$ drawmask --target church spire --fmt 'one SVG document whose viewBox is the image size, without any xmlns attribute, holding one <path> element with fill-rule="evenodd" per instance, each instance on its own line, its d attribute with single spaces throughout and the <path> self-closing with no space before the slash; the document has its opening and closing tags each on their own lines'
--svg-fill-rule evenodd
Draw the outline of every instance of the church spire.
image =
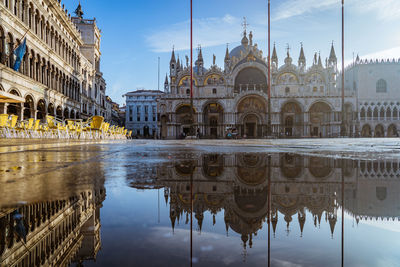
<svg viewBox="0 0 400 267">
<path fill-rule="evenodd" d="M 276 68 L 278 64 L 278 59 L 276 49 L 275 43 L 274 43 L 272 56 L 271 59 L 272 63 L 275 63 L 276 64 Z"/>
<path fill-rule="evenodd" d="M 225 56 L 225 61 L 228 60 L 229 60 L 229 51 L 228 44 L 227 44 Z"/>
<path fill-rule="evenodd" d="M 301 47 L 300 54 L 298 62 L 299 67 L 300 66 L 305 66 L 306 64 L 306 60 L 303 47 L 303 45 L 301 42 Z"/>
<path fill-rule="evenodd" d="M 198 61 L 204 62 L 203 61 L 202 50 L 201 46 L 199 46 Z"/>
<path fill-rule="evenodd" d="M 318 61 L 318 66 L 321 67 L 322 67 L 322 62 L 320 53 L 319 52 Z"/>
<path fill-rule="evenodd" d="M 173 48 L 171 58 L 170 63 L 176 63 L 175 53 L 174 50 L 174 46 Z"/>
<path fill-rule="evenodd" d="M 332 42 L 330 54 L 329 59 L 329 63 L 336 63 L 337 61 L 337 59 L 335 51 L 333 42 Z"/>
</svg>

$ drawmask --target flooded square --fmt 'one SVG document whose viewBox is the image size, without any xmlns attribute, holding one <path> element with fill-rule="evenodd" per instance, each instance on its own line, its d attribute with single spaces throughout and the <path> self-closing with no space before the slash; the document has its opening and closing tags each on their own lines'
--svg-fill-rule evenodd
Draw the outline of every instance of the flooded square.
<svg viewBox="0 0 400 267">
<path fill-rule="evenodd" d="M 351 149 L 344 138 L 341 144 L 322 139 L 311 142 L 306 140 L 270 141 L 263 140 L 223 141 L 217 147 L 213 141 L 138 141 L 85 143 L 75 142 L 2 143 L 0 147 L 0 266 L 279 266 L 396 266 L 400 260 L 397 249 L 400 241 L 400 163 L 398 149 L 399 142 L 394 139 L 383 139 L 375 144 L 380 148 L 368 146 L 368 139 L 356 141 Z"/>
</svg>

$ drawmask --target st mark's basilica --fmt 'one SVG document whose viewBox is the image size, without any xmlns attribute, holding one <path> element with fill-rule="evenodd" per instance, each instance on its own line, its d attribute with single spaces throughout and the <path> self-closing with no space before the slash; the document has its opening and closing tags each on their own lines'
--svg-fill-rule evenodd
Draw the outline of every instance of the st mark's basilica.
<svg viewBox="0 0 400 267">
<path fill-rule="evenodd" d="M 175 139 L 183 133 L 187 134 L 193 125 L 204 138 L 224 138 L 228 131 L 234 130 L 239 137 L 256 138 L 267 137 L 268 122 L 267 60 L 253 39 L 253 32 L 248 33 L 244 29 L 241 44 L 230 51 L 226 49 L 223 69 L 216 65 L 214 56 L 213 63 L 209 69 L 205 68 L 201 47 L 194 65 L 193 82 L 193 117 L 190 111 L 190 68 L 187 56 L 185 66 L 172 50 L 170 65 L 170 78 L 166 77 L 164 87 L 165 94 L 158 100 L 159 124 L 159 134 L 162 139 Z M 311 64 L 307 62 L 302 44 L 297 62 L 293 59 L 288 46 L 284 62 L 280 66 L 275 44 L 273 48 L 271 60 L 271 117 L 272 135 L 276 137 L 339 137 L 342 120 L 341 80 L 335 48 L 332 42 L 329 57 L 324 60 L 316 52 Z M 399 60 L 363 62 L 357 55 L 357 60 L 350 66 L 345 69 L 345 92 L 344 121 L 346 136 L 361 137 L 389 137 L 398 135 L 399 123 L 399 103 L 391 101 L 399 94 L 395 88 L 398 75 L 392 75 L 399 67 Z M 378 113 L 367 118 L 362 113 L 364 103 L 374 102 L 370 110 L 384 108 L 384 117 L 380 118 Z M 369 93 L 364 95 L 363 90 Z"/>
</svg>

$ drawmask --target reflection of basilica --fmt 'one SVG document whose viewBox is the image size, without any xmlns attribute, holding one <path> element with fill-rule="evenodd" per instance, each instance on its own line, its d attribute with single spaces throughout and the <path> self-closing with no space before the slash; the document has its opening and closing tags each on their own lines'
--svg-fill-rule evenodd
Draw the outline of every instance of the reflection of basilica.
<svg viewBox="0 0 400 267">
<path fill-rule="evenodd" d="M 197 159 L 178 162 L 172 165 L 159 165 L 152 180 L 159 187 L 164 186 L 165 201 L 170 203 L 170 217 L 173 229 L 181 218 L 186 218 L 187 224 L 191 208 L 191 193 L 193 197 L 193 217 L 197 220 L 198 230 L 201 231 L 205 211 L 211 213 L 215 222 L 215 215 L 223 209 L 227 233 L 229 228 L 241 235 L 244 246 L 252 246 L 252 239 L 262 227 L 263 223 L 268 220 L 269 195 L 271 200 L 271 223 L 274 233 L 281 222 L 288 231 L 296 220 L 302 235 L 306 219 L 311 220 L 316 227 L 323 223 L 329 224 L 333 236 L 338 214 L 344 200 L 345 212 L 353 216 L 355 220 L 385 219 L 400 218 L 400 198 L 396 192 L 400 192 L 400 162 L 378 162 L 372 161 L 338 160 L 329 158 L 305 157 L 293 154 L 275 154 L 271 156 L 263 154 L 245 153 L 243 154 L 204 154 Z M 140 181 L 130 183 L 135 187 L 141 187 Z"/>
</svg>

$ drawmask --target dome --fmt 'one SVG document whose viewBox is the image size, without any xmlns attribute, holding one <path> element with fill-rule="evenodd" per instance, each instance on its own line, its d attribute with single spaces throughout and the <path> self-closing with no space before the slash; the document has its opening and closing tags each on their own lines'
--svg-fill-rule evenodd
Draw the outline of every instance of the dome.
<svg viewBox="0 0 400 267">
<path fill-rule="evenodd" d="M 234 55 L 236 58 L 240 58 L 240 55 L 243 50 L 244 54 L 246 52 L 246 48 L 244 45 L 240 45 L 236 47 L 232 50 L 231 51 L 229 55 L 231 59 Z"/>
<path fill-rule="evenodd" d="M 198 74 L 199 74 L 199 70 L 198 66 L 194 66 L 196 67 L 193 67 L 193 73 Z M 207 71 L 207 69 L 203 67 L 201 67 L 202 69 L 202 73 L 206 73 Z M 190 71 L 190 68 L 189 69 Z"/>
</svg>

